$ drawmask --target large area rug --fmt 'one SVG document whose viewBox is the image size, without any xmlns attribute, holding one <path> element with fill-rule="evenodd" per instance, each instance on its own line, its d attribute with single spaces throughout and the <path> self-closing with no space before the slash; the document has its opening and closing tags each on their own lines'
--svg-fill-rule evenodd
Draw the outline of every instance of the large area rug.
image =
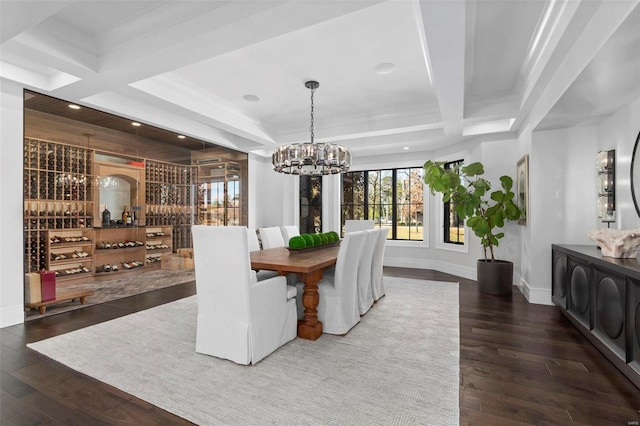
<svg viewBox="0 0 640 426">
<path fill-rule="evenodd" d="M 194 270 L 151 270 L 133 275 L 126 275 L 107 280 L 97 280 L 93 282 L 79 283 L 65 286 L 64 290 L 76 290 L 83 289 L 92 290 L 94 294 L 86 298 L 86 303 L 83 305 L 76 301 L 48 306 L 45 314 L 39 314 L 38 309 L 26 310 L 26 320 L 31 320 L 61 313 L 123 298 L 195 280 Z"/>
<path fill-rule="evenodd" d="M 33 349 L 76 370 L 102 381 L 197 424 L 261 425 L 265 424 L 312 425 L 455 425 L 459 423 L 458 393 L 459 379 L 459 319 L 458 284 L 385 277 L 386 296 L 379 301 L 346 336 L 323 335 L 314 342 L 295 338 L 254 366 L 241 366 L 229 361 L 195 353 L 196 296 L 191 297 L 28 345 Z"/>
</svg>

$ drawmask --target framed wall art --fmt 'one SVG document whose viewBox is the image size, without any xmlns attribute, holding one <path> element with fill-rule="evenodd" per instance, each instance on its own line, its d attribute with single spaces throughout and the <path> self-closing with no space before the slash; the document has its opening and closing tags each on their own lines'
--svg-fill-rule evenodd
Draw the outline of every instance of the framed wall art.
<svg viewBox="0 0 640 426">
<path fill-rule="evenodd" d="M 529 210 L 529 166 L 528 155 L 524 155 L 517 163 L 516 186 L 516 198 L 518 207 L 521 209 L 522 215 L 518 222 L 520 225 L 527 225 L 527 221 Z"/>
</svg>

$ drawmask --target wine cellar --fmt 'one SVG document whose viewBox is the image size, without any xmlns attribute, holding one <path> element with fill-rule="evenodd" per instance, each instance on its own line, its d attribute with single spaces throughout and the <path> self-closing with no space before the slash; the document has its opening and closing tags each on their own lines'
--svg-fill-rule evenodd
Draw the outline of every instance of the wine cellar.
<svg viewBox="0 0 640 426">
<path fill-rule="evenodd" d="M 218 147 L 196 149 L 194 141 L 186 148 L 157 143 L 167 132 L 160 129 L 147 128 L 144 137 L 125 128 L 105 128 L 51 114 L 52 104 L 60 114 L 68 114 L 58 99 L 34 97 L 27 100 L 35 110 L 25 109 L 24 173 L 24 272 L 53 271 L 59 287 L 85 281 L 138 273 L 147 270 L 160 269 L 166 256 L 192 247 L 191 225 L 202 223 L 217 225 L 246 225 L 247 221 L 247 159 L 246 154 Z M 105 119 L 104 114 L 94 110 L 91 114 L 102 114 L 101 120 L 125 120 L 119 117 Z"/>
<path fill-rule="evenodd" d="M 99 176 L 93 176 L 94 164 L 94 151 L 53 142 L 26 138 L 24 145 L 24 190 L 25 272 L 32 272 L 44 269 L 58 271 L 57 278 L 76 277 L 89 273 L 103 273 L 105 264 L 127 264 L 124 269 L 135 269 L 127 266 L 136 261 L 135 267 L 145 266 L 149 257 L 145 257 L 145 246 L 150 247 L 146 239 L 147 235 L 162 236 L 164 249 L 191 248 L 191 226 L 194 221 L 195 185 L 198 167 L 186 166 L 150 160 L 144 162 L 145 188 L 145 214 L 141 215 L 145 227 L 162 227 L 145 234 L 145 228 L 125 227 L 101 227 L 98 219 L 94 230 L 94 195 Z M 110 241 L 122 240 L 123 244 L 138 241 L 142 249 L 141 254 L 133 256 L 130 261 L 116 257 L 117 263 L 100 261 L 99 254 L 104 247 L 96 246 L 105 240 Z M 113 233 L 120 229 L 120 234 L 107 238 L 105 232 Z M 159 256 L 152 256 L 152 263 L 159 263 Z M 117 249 L 133 248 L 126 246 Z"/>
</svg>

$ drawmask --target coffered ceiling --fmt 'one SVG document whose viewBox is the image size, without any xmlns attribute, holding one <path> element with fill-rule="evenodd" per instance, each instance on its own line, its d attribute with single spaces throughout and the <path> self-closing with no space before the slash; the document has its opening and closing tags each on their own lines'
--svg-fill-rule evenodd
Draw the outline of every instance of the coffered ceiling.
<svg viewBox="0 0 640 426">
<path fill-rule="evenodd" d="M 276 144 L 309 139 L 310 93 L 303 83 L 312 79 L 321 82 L 315 96 L 315 135 L 317 141 L 337 141 L 350 147 L 355 157 L 429 151 L 469 139 L 513 135 L 523 128 L 553 128 L 597 121 L 640 96 L 640 8 L 637 1 L 597 0 L 512 1 L 496 0 L 334 0 L 278 1 L 258 0 L 180 1 L 0 1 L 0 77 L 35 91 L 122 116 L 222 146 L 268 156 Z"/>
</svg>

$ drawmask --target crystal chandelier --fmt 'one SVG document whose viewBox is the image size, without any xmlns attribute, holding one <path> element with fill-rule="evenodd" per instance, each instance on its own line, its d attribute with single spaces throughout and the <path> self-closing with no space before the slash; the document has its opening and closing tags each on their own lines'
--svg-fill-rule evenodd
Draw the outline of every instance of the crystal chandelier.
<svg viewBox="0 0 640 426">
<path fill-rule="evenodd" d="M 320 84 L 315 81 L 307 81 L 304 86 L 311 90 L 311 111 L 310 142 L 288 144 L 277 147 L 272 156 L 272 163 L 275 171 L 282 173 L 297 175 L 323 175 L 341 173 L 349 170 L 351 162 L 351 154 L 348 148 L 337 144 L 325 143 L 314 143 L 314 95 L 315 91 Z"/>
</svg>

